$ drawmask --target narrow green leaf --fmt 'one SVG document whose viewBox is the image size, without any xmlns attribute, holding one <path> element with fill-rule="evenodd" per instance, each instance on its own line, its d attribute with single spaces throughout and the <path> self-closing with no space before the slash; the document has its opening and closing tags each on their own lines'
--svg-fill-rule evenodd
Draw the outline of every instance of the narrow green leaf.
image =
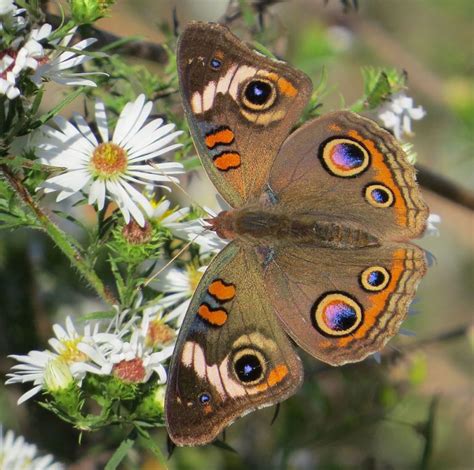
<svg viewBox="0 0 474 470">
<path fill-rule="evenodd" d="M 53 108 L 48 112 L 42 115 L 39 119 L 32 123 L 32 129 L 36 128 L 40 126 L 59 113 L 59 111 L 72 102 L 75 98 L 84 93 L 85 87 L 80 87 L 80 88 L 66 96 L 64 100 Z"/>
<path fill-rule="evenodd" d="M 140 443 L 154 455 L 158 460 L 165 470 L 167 469 L 166 460 L 159 446 L 153 441 L 148 432 L 142 429 L 138 428 L 138 431 L 140 435 Z"/>
<path fill-rule="evenodd" d="M 115 470 L 122 461 L 126 456 L 128 452 L 135 444 L 135 439 L 127 438 L 122 442 L 105 466 L 105 470 Z"/>
</svg>

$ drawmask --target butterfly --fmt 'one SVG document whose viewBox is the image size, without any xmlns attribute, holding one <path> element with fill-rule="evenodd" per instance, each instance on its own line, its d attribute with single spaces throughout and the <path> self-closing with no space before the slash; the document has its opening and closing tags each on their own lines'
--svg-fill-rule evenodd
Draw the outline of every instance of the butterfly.
<svg viewBox="0 0 474 470">
<path fill-rule="evenodd" d="M 192 136 L 206 172 L 231 209 L 223 211 L 210 221 L 211 230 L 231 242 L 216 255 L 199 283 L 183 322 L 171 363 L 165 402 L 166 425 L 171 439 L 176 445 L 200 445 L 212 442 L 223 429 L 239 417 L 256 409 L 278 403 L 295 393 L 304 378 L 301 362 L 290 340 L 316 358 L 334 366 L 359 361 L 382 349 L 389 339 L 397 333 L 427 267 L 424 251 L 409 241 L 425 231 L 428 211 L 415 180 L 415 170 L 394 137 L 370 120 L 348 111 L 333 112 L 308 122 L 290 134 L 311 95 L 312 83 L 303 72 L 251 50 L 223 25 L 196 22 L 189 24 L 179 38 L 177 57 L 181 93 Z"/>
</svg>

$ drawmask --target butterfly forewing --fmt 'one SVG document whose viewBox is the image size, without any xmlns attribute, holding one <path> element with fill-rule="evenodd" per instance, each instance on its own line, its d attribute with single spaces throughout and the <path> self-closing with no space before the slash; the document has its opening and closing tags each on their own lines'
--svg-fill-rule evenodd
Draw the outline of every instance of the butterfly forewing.
<svg viewBox="0 0 474 470">
<path fill-rule="evenodd" d="M 236 207 L 259 196 L 268 177 L 268 171 L 279 148 L 298 118 L 309 97 L 313 85 L 307 76 L 285 64 L 265 57 L 252 50 L 235 37 L 226 27 L 215 24 L 191 23 L 180 37 L 177 56 L 180 84 L 185 110 L 194 140 L 203 165 L 215 186 L 230 205 Z"/>
<path fill-rule="evenodd" d="M 173 441 L 179 445 L 201 445 L 212 441 L 229 424 L 241 415 L 258 408 L 280 402 L 295 392 L 302 379 L 302 370 L 299 360 L 272 311 L 271 305 L 263 287 L 263 278 L 256 256 L 234 242 L 217 255 L 203 277 L 192 300 L 179 336 L 172 363 L 166 398 L 166 416 L 168 431 Z"/>
</svg>

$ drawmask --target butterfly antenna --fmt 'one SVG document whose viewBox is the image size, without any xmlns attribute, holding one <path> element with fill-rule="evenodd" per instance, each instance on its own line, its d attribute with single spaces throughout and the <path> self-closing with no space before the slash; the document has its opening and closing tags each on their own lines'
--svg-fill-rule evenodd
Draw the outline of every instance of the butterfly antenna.
<svg viewBox="0 0 474 470">
<path fill-rule="evenodd" d="M 222 432 L 222 440 L 225 444 L 226 440 L 226 430 L 225 428 Z"/>
<path fill-rule="evenodd" d="M 280 409 L 280 403 L 277 403 L 275 407 L 275 411 L 272 419 L 270 425 L 273 425 L 279 415 Z"/>
<path fill-rule="evenodd" d="M 169 175 L 166 174 L 162 172 L 156 164 L 150 160 L 147 160 L 147 163 L 160 173 L 162 176 L 166 177 L 173 186 L 183 193 L 192 204 L 197 206 L 202 212 L 207 213 L 209 212 L 202 206 L 202 205 L 195 201 L 195 199 L 179 184 Z"/>
<path fill-rule="evenodd" d="M 155 273 L 146 280 L 139 288 L 142 288 L 148 286 L 152 280 L 153 280 L 158 276 L 165 270 L 184 252 L 188 249 L 190 245 L 194 243 L 196 239 L 201 235 L 197 234 L 194 238 L 185 244 L 166 264 Z"/>
<path fill-rule="evenodd" d="M 171 439 L 169 435 L 167 437 L 167 442 L 168 460 L 170 459 L 175 450 L 177 446 L 176 445 Z"/>
</svg>

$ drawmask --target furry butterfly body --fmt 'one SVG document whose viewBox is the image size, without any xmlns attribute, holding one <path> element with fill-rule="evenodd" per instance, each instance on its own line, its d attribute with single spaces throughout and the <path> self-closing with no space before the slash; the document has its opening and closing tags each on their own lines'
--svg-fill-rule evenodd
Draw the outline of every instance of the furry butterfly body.
<svg viewBox="0 0 474 470">
<path fill-rule="evenodd" d="M 313 356 L 334 366 L 360 360 L 381 349 L 398 330 L 426 268 L 424 252 L 409 241 L 423 234 L 428 212 L 415 181 L 415 173 L 395 139 L 370 120 L 343 110 L 309 122 L 288 136 L 310 95 L 312 82 L 301 72 L 251 51 L 224 27 L 215 24 L 191 23 L 181 35 L 178 50 L 178 70 L 186 115 L 205 170 L 232 210 L 222 212 L 210 222 L 212 231 L 231 242 L 215 257 L 196 289 L 180 333 L 171 366 L 166 398 L 167 427 L 172 440 L 179 445 L 198 445 L 211 442 L 226 425 L 252 410 L 280 402 L 295 392 L 303 380 L 302 365 L 287 335 Z"/>
</svg>

